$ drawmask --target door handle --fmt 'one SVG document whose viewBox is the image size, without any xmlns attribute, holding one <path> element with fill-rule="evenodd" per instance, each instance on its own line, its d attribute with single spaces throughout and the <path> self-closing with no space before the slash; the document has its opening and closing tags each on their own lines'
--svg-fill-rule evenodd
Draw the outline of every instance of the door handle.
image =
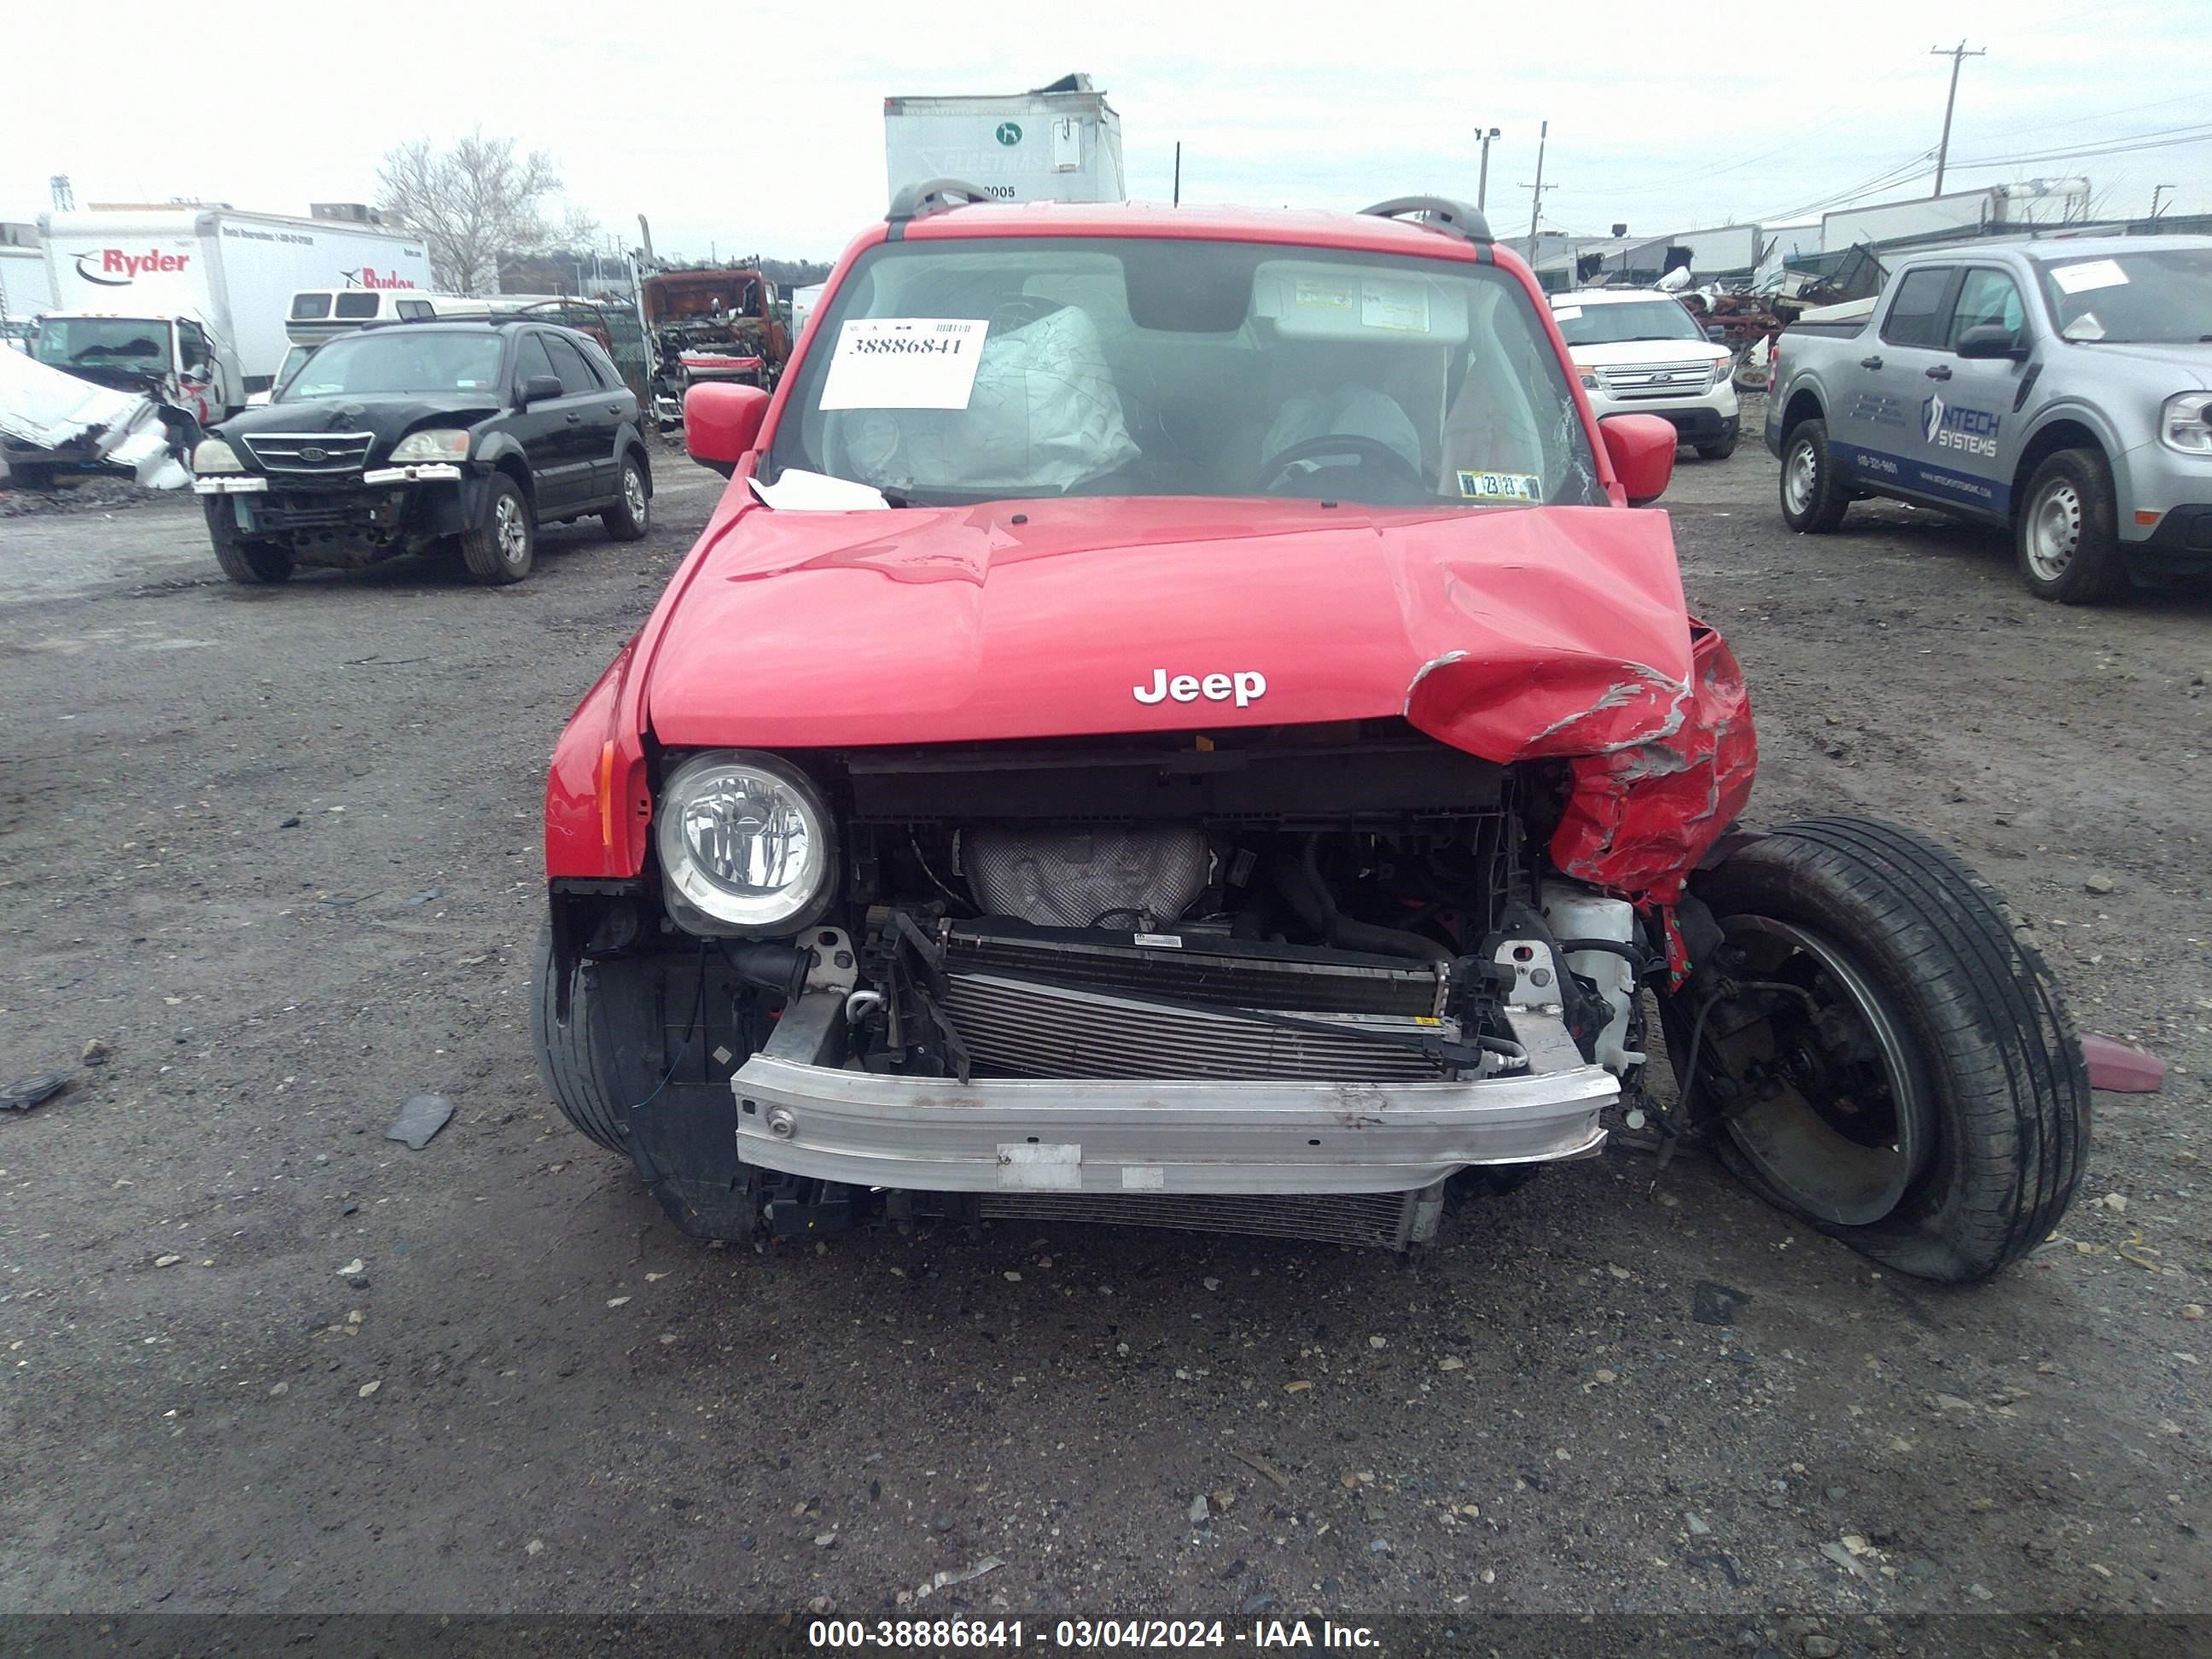
<svg viewBox="0 0 2212 1659">
<path fill-rule="evenodd" d="M 1953 377 L 1953 372 L 1949 366 L 1939 364 L 1927 368 L 1924 372 L 1928 378 L 1941 380 L 1948 380 Z"/>
<path fill-rule="evenodd" d="M 568 424 L 581 424 L 582 417 L 579 412 L 569 412 L 564 416 Z"/>
<path fill-rule="evenodd" d="M 607 411 L 611 414 L 620 415 L 623 411 L 623 405 L 618 403 L 607 405 Z"/>
<path fill-rule="evenodd" d="M 1858 366 L 1864 369 L 1879 370 L 1883 367 L 1883 359 L 1879 356 L 1872 356 L 1861 360 Z"/>
</svg>

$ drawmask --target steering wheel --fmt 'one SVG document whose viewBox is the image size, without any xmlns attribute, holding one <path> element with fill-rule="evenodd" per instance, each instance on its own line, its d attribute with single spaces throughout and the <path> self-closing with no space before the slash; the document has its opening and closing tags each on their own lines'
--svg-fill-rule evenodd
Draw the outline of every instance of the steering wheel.
<svg viewBox="0 0 2212 1659">
<path fill-rule="evenodd" d="M 1267 494 L 1289 467 L 1301 461 L 1334 455 L 1355 454 L 1363 467 L 1371 462 L 1390 470 L 1426 499 L 1434 494 L 1427 480 L 1398 450 L 1377 440 L 1358 434 L 1327 434 L 1297 443 L 1264 462 L 1255 485 L 1261 494 Z"/>
</svg>

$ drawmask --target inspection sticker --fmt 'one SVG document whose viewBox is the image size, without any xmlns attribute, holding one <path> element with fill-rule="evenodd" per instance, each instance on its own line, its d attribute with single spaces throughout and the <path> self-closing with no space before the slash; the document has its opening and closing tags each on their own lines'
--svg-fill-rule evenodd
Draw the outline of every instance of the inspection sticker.
<svg viewBox="0 0 2212 1659">
<path fill-rule="evenodd" d="M 2071 295 L 2127 284 L 2130 279 L 2114 258 L 2108 258 L 2055 267 L 2051 270 L 2052 279 L 2063 292 Z"/>
<path fill-rule="evenodd" d="M 1429 301 L 1426 288 L 1418 283 L 1370 280 L 1361 283 L 1361 321 L 1365 327 L 1400 331 L 1426 333 L 1430 331 Z"/>
<path fill-rule="evenodd" d="M 822 410 L 963 410 L 968 407 L 988 326 L 988 319 L 849 319 L 843 323 L 820 399 Z"/>
<path fill-rule="evenodd" d="M 1348 287 L 1319 281 L 1301 280 L 1297 283 L 1295 293 L 1296 303 L 1302 307 L 1315 307 L 1349 311 L 1354 307 L 1354 296 Z"/>
<path fill-rule="evenodd" d="M 1579 319 L 1583 314 L 1583 308 L 1577 306 L 1562 306 L 1553 307 L 1552 313 L 1555 320 L 1562 322 Z"/>
<path fill-rule="evenodd" d="M 1456 475 L 1460 495 L 1465 500 L 1541 504 L 1541 477 L 1528 474 L 1460 470 Z"/>
</svg>

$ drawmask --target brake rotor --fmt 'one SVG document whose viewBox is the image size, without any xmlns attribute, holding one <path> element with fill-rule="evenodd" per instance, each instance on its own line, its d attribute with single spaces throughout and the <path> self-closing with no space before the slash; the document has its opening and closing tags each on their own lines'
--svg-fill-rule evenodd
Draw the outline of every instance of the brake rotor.
<svg viewBox="0 0 2212 1659">
<path fill-rule="evenodd" d="M 1890 1214 L 1924 1169 L 1936 1142 L 1929 1103 L 1899 1014 L 1846 951 L 1816 933 L 1768 917 L 1741 914 L 1722 920 L 1729 942 L 1743 953 L 1742 995 L 1715 1013 L 1729 1015 L 1706 1040 L 1700 1066 L 1733 1085 L 1722 1126 L 1737 1151 L 1776 1194 L 1818 1219 L 1842 1225 L 1868 1225 Z"/>
</svg>

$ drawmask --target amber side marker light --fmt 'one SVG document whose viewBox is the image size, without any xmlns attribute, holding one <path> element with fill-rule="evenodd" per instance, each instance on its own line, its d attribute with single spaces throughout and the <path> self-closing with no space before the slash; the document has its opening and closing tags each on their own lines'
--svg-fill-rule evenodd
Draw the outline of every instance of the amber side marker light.
<svg viewBox="0 0 2212 1659">
<path fill-rule="evenodd" d="M 615 752 L 615 745 L 611 739 L 603 744 L 598 771 L 598 796 L 603 847 L 611 850 L 613 844 L 613 808 L 612 783 Z"/>
<path fill-rule="evenodd" d="M 2139 526 L 2148 527 L 2155 526 L 2162 515 L 2157 511 L 2136 510 L 2134 515 L 2136 524 Z"/>
</svg>

